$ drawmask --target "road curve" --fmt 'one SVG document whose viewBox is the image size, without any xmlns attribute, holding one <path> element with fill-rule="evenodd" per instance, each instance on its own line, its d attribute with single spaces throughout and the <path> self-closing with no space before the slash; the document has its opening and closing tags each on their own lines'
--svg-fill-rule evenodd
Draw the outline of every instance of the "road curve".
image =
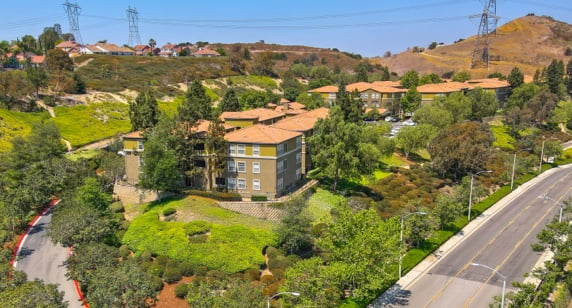
<svg viewBox="0 0 572 308">
<path fill-rule="evenodd" d="M 18 270 L 24 271 L 27 275 L 29 280 L 37 278 L 42 280 L 47 283 L 58 284 L 58 290 L 64 292 L 64 301 L 68 301 L 68 308 L 79 308 L 83 307 L 81 301 L 74 285 L 73 280 L 69 279 L 65 276 L 67 269 L 65 262 L 69 254 L 69 249 L 65 247 L 53 243 L 47 234 L 47 226 L 50 224 L 54 207 L 51 207 L 48 211 L 42 213 L 29 230 L 27 235 L 21 243 L 13 266 Z"/>
<path fill-rule="evenodd" d="M 544 194 L 558 200 L 565 200 L 570 196 L 572 189 L 572 166 L 564 166 L 550 170 L 520 187 L 470 224 L 453 239 L 454 244 L 446 243 L 441 247 L 446 247 L 430 256 L 372 304 L 369 307 L 488 307 L 495 295 L 501 296 L 502 278 L 489 269 L 471 265 L 472 262 L 487 265 L 507 277 L 507 293 L 510 289 L 512 281 L 523 281 L 525 273 L 531 271 L 541 254 L 532 251 L 530 245 L 536 241 L 536 235 L 558 213 L 558 206 L 552 201 L 547 201 L 537 197 Z"/>
</svg>

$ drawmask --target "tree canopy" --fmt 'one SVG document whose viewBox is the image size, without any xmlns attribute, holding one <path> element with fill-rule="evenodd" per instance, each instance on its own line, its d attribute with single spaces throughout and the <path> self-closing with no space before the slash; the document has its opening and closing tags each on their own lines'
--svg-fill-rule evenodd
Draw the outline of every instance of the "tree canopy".
<svg viewBox="0 0 572 308">
<path fill-rule="evenodd" d="M 155 126 L 159 119 L 159 113 L 157 101 L 154 94 L 151 90 L 147 90 L 140 92 L 134 101 L 130 102 L 129 107 L 129 116 L 133 131 L 143 130 L 151 128 Z"/>
</svg>

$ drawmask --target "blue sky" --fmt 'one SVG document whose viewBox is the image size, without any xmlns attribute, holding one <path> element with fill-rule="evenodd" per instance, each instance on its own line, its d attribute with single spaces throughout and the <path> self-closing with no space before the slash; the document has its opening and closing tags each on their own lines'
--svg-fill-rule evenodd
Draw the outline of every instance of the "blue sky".
<svg viewBox="0 0 572 308">
<path fill-rule="evenodd" d="M 432 41 L 448 43 L 476 34 L 480 19 L 469 16 L 483 13 L 484 0 L 425 0 L 403 1 L 375 0 L 348 1 L 298 0 L 269 1 L 247 0 L 221 1 L 125 0 L 78 0 L 77 4 L 82 8 L 79 23 L 84 43 L 92 43 L 104 39 L 120 45 L 128 43 L 129 33 L 126 11 L 129 6 L 136 8 L 139 13 L 139 31 L 143 44 L 153 37 L 159 44 L 202 41 L 227 43 L 264 41 L 270 43 L 335 48 L 368 56 L 380 56 L 386 51 L 397 53 L 413 46 L 427 47 Z M 27 34 L 37 37 L 45 27 L 60 23 L 64 32 L 69 32 L 68 20 L 62 5 L 66 0 L 28 0 L 3 2 L 0 23 L 0 40 L 12 40 Z M 497 0 L 497 14 L 500 18 L 499 25 L 526 14 L 547 15 L 568 23 L 572 23 L 572 2 L 560 0 Z"/>
</svg>

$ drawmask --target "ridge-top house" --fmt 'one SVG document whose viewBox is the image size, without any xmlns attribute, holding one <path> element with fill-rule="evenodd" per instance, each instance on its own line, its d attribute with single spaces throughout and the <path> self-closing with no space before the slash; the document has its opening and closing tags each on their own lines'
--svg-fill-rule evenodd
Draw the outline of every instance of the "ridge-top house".
<svg viewBox="0 0 572 308">
<path fill-rule="evenodd" d="M 207 48 L 203 47 L 201 48 L 200 48 L 196 51 L 192 53 L 192 56 L 197 57 L 218 57 L 221 55 L 217 51 L 211 50 Z"/>
<path fill-rule="evenodd" d="M 60 49 L 66 52 L 71 57 L 75 56 L 79 56 L 81 53 L 82 46 L 79 44 L 73 41 L 63 41 L 61 42 L 55 46 L 55 48 Z"/>
<path fill-rule="evenodd" d="M 131 49 L 126 47 L 122 47 L 111 43 L 103 43 L 99 42 L 95 44 L 87 44 L 81 47 L 81 54 L 97 54 L 104 55 L 125 56 L 131 56 L 135 55 L 135 51 Z"/>
</svg>

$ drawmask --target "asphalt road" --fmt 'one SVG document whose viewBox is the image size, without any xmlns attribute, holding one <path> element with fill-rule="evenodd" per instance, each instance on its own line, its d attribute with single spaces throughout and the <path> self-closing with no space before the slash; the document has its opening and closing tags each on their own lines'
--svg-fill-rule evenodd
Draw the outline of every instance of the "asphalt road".
<svg viewBox="0 0 572 308">
<path fill-rule="evenodd" d="M 47 283 L 58 284 L 58 289 L 64 292 L 64 301 L 68 302 L 69 308 L 80 308 L 82 305 L 72 280 L 68 279 L 65 275 L 67 271 L 65 263 L 69 253 L 69 248 L 54 244 L 47 235 L 47 227 L 51 221 L 53 207 L 42 216 L 30 230 L 27 237 L 21 246 L 21 250 L 16 258 L 15 268 L 25 272 L 30 280 L 37 278 Z"/>
<path fill-rule="evenodd" d="M 398 295 L 389 306 L 396 307 L 488 307 L 495 295 L 501 296 L 502 278 L 489 269 L 471 265 L 472 262 L 486 265 L 507 276 L 507 293 L 511 288 L 511 281 L 524 281 L 524 274 L 531 271 L 541 254 L 532 251 L 530 245 L 536 241 L 536 235 L 557 213 L 559 208 L 555 202 L 537 198 L 545 194 L 560 201 L 568 199 L 572 190 L 572 168 L 558 170 L 521 193 L 495 215 L 491 217 L 476 231 L 469 235 L 428 270 L 422 273 L 410 284 L 398 291 Z"/>
</svg>

